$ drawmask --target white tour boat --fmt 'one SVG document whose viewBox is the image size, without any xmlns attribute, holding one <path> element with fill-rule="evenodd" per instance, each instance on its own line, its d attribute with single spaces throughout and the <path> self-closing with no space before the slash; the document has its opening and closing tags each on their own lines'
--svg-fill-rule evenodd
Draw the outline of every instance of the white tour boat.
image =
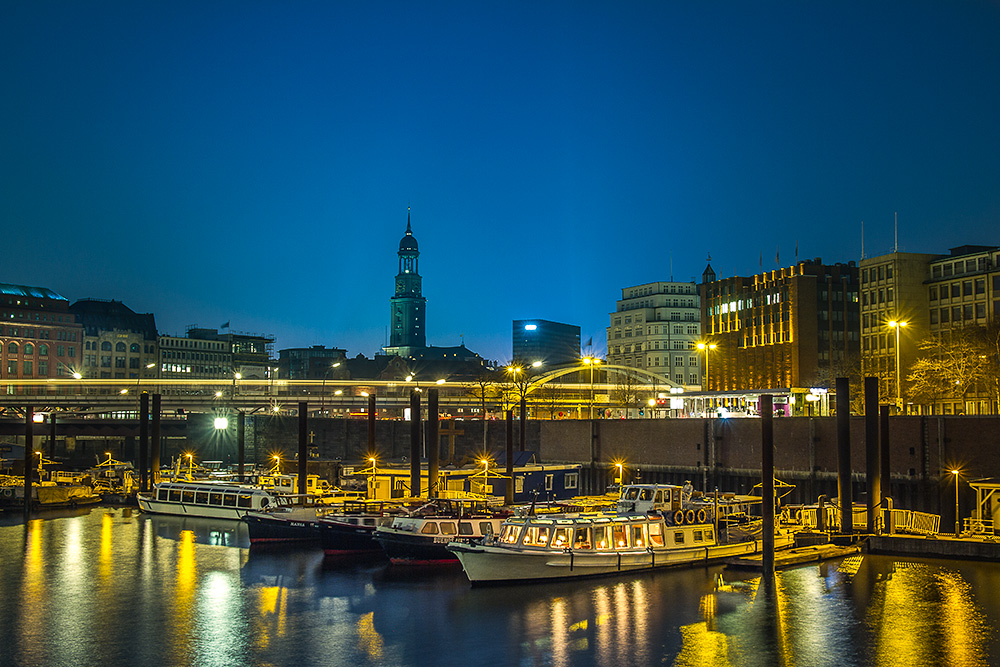
<svg viewBox="0 0 1000 667">
<path fill-rule="evenodd" d="M 760 503 L 760 498 L 749 496 L 722 498 L 700 504 L 689 522 L 691 506 L 681 500 L 679 487 L 649 484 L 625 486 L 622 491 L 626 511 L 583 514 L 546 515 L 507 518 L 495 536 L 490 536 L 477 543 L 451 543 L 447 547 L 460 561 L 472 584 L 588 577 L 672 566 L 702 564 L 760 552 L 763 547 L 760 521 L 742 511 Z M 780 530 L 774 537 L 775 549 L 790 547 L 794 539 L 790 532 Z"/>
<path fill-rule="evenodd" d="M 265 489 L 220 482 L 175 481 L 158 483 L 150 494 L 138 493 L 137 498 L 140 509 L 145 512 L 160 514 L 231 519 L 241 519 L 247 512 L 257 512 L 280 503 L 281 499 L 277 494 Z"/>
</svg>

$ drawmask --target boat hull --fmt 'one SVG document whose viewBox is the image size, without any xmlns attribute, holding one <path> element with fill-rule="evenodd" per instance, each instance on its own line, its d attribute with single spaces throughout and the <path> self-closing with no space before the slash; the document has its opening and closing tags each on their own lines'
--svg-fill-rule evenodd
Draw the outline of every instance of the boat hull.
<svg viewBox="0 0 1000 667">
<path fill-rule="evenodd" d="M 320 538 L 319 524 L 317 520 L 309 520 L 277 516 L 270 516 L 259 513 L 249 513 L 242 518 L 247 525 L 251 544 L 274 543 L 317 543 Z"/>
<path fill-rule="evenodd" d="M 319 521 L 319 530 L 320 542 L 325 554 L 329 556 L 344 556 L 374 554 L 381 554 L 383 550 L 379 543 L 373 539 L 375 526 L 356 525 L 330 520 Z"/>
<path fill-rule="evenodd" d="M 700 565 L 759 552 L 763 546 L 762 540 L 683 548 L 597 552 L 566 549 L 562 551 L 529 549 L 477 544 L 468 545 L 452 543 L 448 548 L 455 554 L 473 585 L 478 585 L 603 576 L 670 567 Z M 775 536 L 775 548 L 784 548 L 793 544 L 791 535 Z"/>
<path fill-rule="evenodd" d="M 374 539 L 381 547 L 392 563 L 398 565 L 458 565 L 458 558 L 447 547 L 451 538 L 440 536 L 428 536 L 405 534 L 394 532 L 384 532 L 379 530 L 374 533 Z"/>
</svg>

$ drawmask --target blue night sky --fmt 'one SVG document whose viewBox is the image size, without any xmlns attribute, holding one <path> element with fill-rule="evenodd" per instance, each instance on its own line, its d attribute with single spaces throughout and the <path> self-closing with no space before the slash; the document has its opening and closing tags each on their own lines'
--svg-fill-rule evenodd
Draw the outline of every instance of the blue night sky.
<svg viewBox="0 0 1000 667">
<path fill-rule="evenodd" d="M 88 297 L 120 300 L 138 312 L 154 312 L 160 332 L 178 334 L 191 324 L 276 335 L 276 349 L 322 344 L 372 356 L 386 341 L 398 243 L 405 230 L 408 204 L 420 249 L 429 345 L 465 345 L 490 359 L 510 359 L 511 320 L 536 317 L 579 325 L 598 353 L 605 351 L 604 329 L 623 287 L 660 280 L 700 278 L 708 253 L 720 277 L 766 270 L 804 258 L 851 261 L 867 255 L 892 251 L 894 213 L 902 251 L 943 252 L 959 244 L 1000 244 L 1000 4 L 993 2 L 189 2 L 7 0 L 0 5 L 0 216 L 4 232 L 0 282 L 49 287 L 72 300 Z"/>
</svg>

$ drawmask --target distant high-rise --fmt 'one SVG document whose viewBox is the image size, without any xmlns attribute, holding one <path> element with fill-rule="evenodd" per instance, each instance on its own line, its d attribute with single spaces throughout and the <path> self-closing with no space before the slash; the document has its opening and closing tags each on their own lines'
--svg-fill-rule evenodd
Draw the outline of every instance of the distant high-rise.
<svg viewBox="0 0 1000 667">
<path fill-rule="evenodd" d="M 425 327 L 425 306 L 426 300 L 421 293 L 421 278 L 418 271 L 418 261 L 419 253 L 417 241 L 412 233 L 409 212 L 406 231 L 400 242 L 398 251 L 399 267 L 395 280 L 395 294 L 390 300 L 390 334 L 389 345 L 384 349 L 388 355 L 409 356 L 413 348 L 424 348 L 426 344 Z"/>
<path fill-rule="evenodd" d="M 580 327 L 578 326 L 538 319 L 513 321 L 512 339 L 513 343 L 513 359 L 528 362 L 540 361 L 547 367 L 580 362 Z"/>
<path fill-rule="evenodd" d="M 622 289 L 622 298 L 616 302 L 616 310 L 610 314 L 610 325 L 607 329 L 607 361 L 612 364 L 642 369 L 659 374 L 676 385 L 693 386 L 702 383 L 696 344 L 700 339 L 700 309 L 697 288 L 693 282 L 671 282 L 648 283 Z"/>
</svg>

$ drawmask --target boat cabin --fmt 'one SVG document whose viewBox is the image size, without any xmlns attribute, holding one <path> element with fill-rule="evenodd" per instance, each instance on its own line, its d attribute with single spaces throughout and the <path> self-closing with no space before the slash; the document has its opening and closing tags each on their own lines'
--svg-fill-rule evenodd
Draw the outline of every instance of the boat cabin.
<svg viewBox="0 0 1000 667">
<path fill-rule="evenodd" d="M 636 549 L 680 548 L 694 546 L 710 546 L 715 544 L 715 531 L 711 524 L 676 526 L 670 525 L 658 516 L 631 515 L 627 516 L 583 517 L 546 519 L 542 518 L 508 519 L 502 526 L 497 540 L 499 544 L 548 550 L 613 551 Z"/>
</svg>

